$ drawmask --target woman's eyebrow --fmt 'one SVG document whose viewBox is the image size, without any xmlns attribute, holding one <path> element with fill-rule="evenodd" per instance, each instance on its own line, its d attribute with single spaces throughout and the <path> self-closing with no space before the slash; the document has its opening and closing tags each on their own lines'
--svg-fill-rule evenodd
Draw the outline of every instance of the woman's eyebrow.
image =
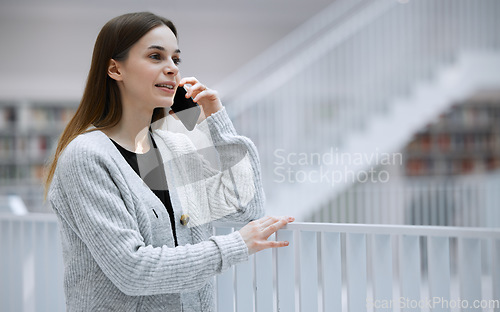
<svg viewBox="0 0 500 312">
<path fill-rule="evenodd" d="M 148 47 L 148 50 L 155 49 L 162 51 L 163 51 L 167 50 L 163 47 L 158 45 L 152 45 Z M 177 49 L 173 52 L 176 53 L 181 53 L 180 49 Z"/>
</svg>

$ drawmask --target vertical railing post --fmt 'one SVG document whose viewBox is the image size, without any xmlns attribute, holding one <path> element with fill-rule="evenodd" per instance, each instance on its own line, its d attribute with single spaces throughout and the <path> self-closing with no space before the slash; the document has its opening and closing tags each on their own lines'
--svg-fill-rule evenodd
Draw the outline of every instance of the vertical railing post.
<svg viewBox="0 0 500 312">
<path fill-rule="evenodd" d="M 372 240 L 372 254 L 369 256 L 372 260 L 372 273 L 373 279 L 372 283 L 373 287 L 373 302 L 390 302 L 393 298 L 392 291 L 393 293 L 393 283 L 392 246 L 391 235 L 373 235 Z M 375 307 L 375 312 L 388 310 Z"/>
<path fill-rule="evenodd" d="M 342 257 L 340 233 L 322 232 L 321 241 L 321 256 L 322 284 L 323 312 L 333 311 L 342 311 L 342 266 L 341 259 Z"/>
<path fill-rule="evenodd" d="M 276 234 L 276 239 L 280 241 L 287 241 L 290 243 L 288 247 L 284 248 L 279 248 L 277 251 L 277 298 L 278 312 L 291 312 L 295 311 L 295 263 L 294 250 L 295 246 L 294 242 L 293 231 L 289 230 L 281 230 Z"/>
<path fill-rule="evenodd" d="M 348 308 L 349 312 L 359 312 L 366 311 L 367 287 L 367 277 L 366 236 L 362 234 L 346 233 L 346 265 Z"/>
<path fill-rule="evenodd" d="M 268 249 L 260 252 L 255 255 L 255 300 L 256 312 L 260 312 L 273 311 L 273 263 L 272 250 Z"/>
<path fill-rule="evenodd" d="M 13 220 L 12 225 L 11 248 L 9 254 L 11 258 L 10 265 L 10 283 L 8 291 L 9 297 L 7 301 L 8 303 L 10 300 L 10 311 L 23 311 L 23 296 L 18 294 L 23 294 L 23 280 L 22 278 L 23 262 L 18 260 L 22 258 L 22 253 L 20 247 L 22 244 L 21 236 L 22 230 L 22 226 L 21 221 L 17 220 Z"/>
<path fill-rule="evenodd" d="M 12 251 L 14 247 L 13 236 L 13 224 L 12 220 L 7 219 L 5 220 L 1 220 L 0 225 L 0 247 L 2 251 L 9 251 L 7 252 L 1 252 L 0 255 L 0 296 L 2 307 L 8 311 L 12 311 L 13 307 L 11 302 L 12 302 L 14 296 L 11 295 L 11 290 L 12 286 L 11 284 L 13 265 L 12 263 L 14 259 L 15 255 Z"/>
<path fill-rule="evenodd" d="M 241 312 L 254 312 L 254 300 L 253 293 L 254 295 L 253 265 L 255 256 L 251 255 L 248 261 L 239 264 L 235 266 L 236 288 L 236 311 Z"/>
<path fill-rule="evenodd" d="M 467 301 L 471 304 L 476 300 L 481 300 L 482 286 L 481 254 L 481 244 L 479 239 L 460 238 L 458 242 L 459 268 L 460 290 L 460 298 Z"/>
<path fill-rule="evenodd" d="M 25 312 L 35 311 L 35 265 L 34 250 L 33 246 L 34 242 L 34 237 L 33 222 L 28 220 L 22 222 L 23 227 L 21 233 L 22 245 L 18 247 L 21 248 L 22 255 L 21 259 L 22 267 L 22 275 L 23 295 L 22 297 L 24 305 L 23 310 Z"/>
<path fill-rule="evenodd" d="M 46 240 L 46 261 L 47 265 L 45 269 L 51 277 L 50 279 L 49 290 L 47 295 L 48 307 L 48 311 L 58 311 L 58 306 L 61 301 L 61 293 L 57 291 L 61 289 L 62 281 L 57 279 L 61 268 L 56 265 L 58 265 L 57 258 L 58 260 L 57 253 L 59 250 L 58 246 L 60 245 L 58 237 L 59 231 L 58 226 L 56 222 L 51 222 L 43 221 L 46 225 Z"/>
<path fill-rule="evenodd" d="M 300 291 L 300 311 L 318 311 L 318 269 L 317 262 L 318 264 L 317 251 L 317 236 L 316 232 L 308 231 L 299 231 L 300 239 L 300 283 L 299 287 Z"/>
<path fill-rule="evenodd" d="M 419 302 L 420 298 L 421 273 L 420 258 L 421 258 L 419 240 L 419 236 L 400 235 L 399 253 L 400 283 L 401 297 L 407 300 Z M 409 308 L 404 311 L 419 311 L 417 308 L 413 309 Z"/>
<path fill-rule="evenodd" d="M 43 222 L 35 222 L 34 230 L 35 236 L 34 253 L 37 260 L 35 264 L 35 287 L 37 291 L 35 295 L 38 309 L 43 310 L 48 310 L 48 296 L 46 292 L 49 288 L 47 284 L 47 272 L 46 268 L 48 264 L 47 261 L 48 257 L 46 247 L 46 243 L 47 243 L 45 231 L 47 223 Z"/>
<path fill-rule="evenodd" d="M 450 260 L 449 237 L 428 237 L 428 277 L 429 291 L 431 299 L 439 298 L 450 302 L 450 288 L 451 284 L 450 269 Z M 444 305 L 440 304 L 433 305 L 433 311 L 449 311 L 451 310 Z"/>
<path fill-rule="evenodd" d="M 9 252 L 1 252 L 0 255 L 0 301 L 4 306 L 7 301 L 7 292 L 9 285 L 8 272 L 7 268 L 9 268 Z M 8 220 L 0 219 L 0 250 L 5 251 L 10 250 L 9 241 L 10 241 L 9 230 L 10 226 Z"/>
<path fill-rule="evenodd" d="M 492 273 L 492 298 L 500 301 L 500 239 L 491 239 L 492 259 L 491 257 L 492 265 L 492 269 L 491 267 Z M 500 312 L 500 305 L 493 310 L 496 312 Z"/>
</svg>

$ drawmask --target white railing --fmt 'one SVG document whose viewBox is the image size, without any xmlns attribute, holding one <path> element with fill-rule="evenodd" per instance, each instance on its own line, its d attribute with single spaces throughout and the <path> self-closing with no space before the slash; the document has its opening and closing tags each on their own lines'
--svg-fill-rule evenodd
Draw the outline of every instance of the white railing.
<svg viewBox="0 0 500 312">
<path fill-rule="evenodd" d="M 56 217 L 52 214 L 30 214 L 23 216 L 18 216 L 4 214 L 0 216 L 0 310 L 8 312 L 31 312 L 36 311 L 49 312 L 65 311 L 63 285 L 63 267 L 61 243 Z"/>
<path fill-rule="evenodd" d="M 276 250 L 266 250 L 250 257 L 250 261 L 237 265 L 217 277 L 218 312 L 235 311 L 239 312 L 302 311 L 348 311 L 353 312 L 374 311 L 371 305 L 393 300 L 397 303 L 402 297 L 411 305 L 429 300 L 447 300 L 449 305 L 456 304 L 459 298 L 471 304 L 478 303 L 496 305 L 497 309 L 484 309 L 484 311 L 500 311 L 500 229 L 487 229 L 439 227 L 360 225 L 313 223 L 299 223 L 289 225 L 277 233 L 277 239 L 290 241 L 290 246 Z M 59 233 L 55 215 L 32 215 L 22 216 L 0 215 L 0 311 L 64 311 L 63 278 L 63 269 Z M 238 228 L 240 224 L 216 224 L 216 234 L 226 234 Z M 400 311 L 399 304 L 384 311 Z M 456 309 L 434 309 L 445 311 L 459 311 Z M 413 311 L 429 311 L 424 307 Z"/>
<path fill-rule="evenodd" d="M 277 233 L 277 239 L 290 241 L 289 247 L 276 250 L 267 250 L 252 256 L 250 260 L 223 273 L 217 280 L 218 312 L 291 311 L 315 312 L 346 311 L 353 312 L 378 311 L 500 311 L 500 230 L 444 227 L 359 225 L 309 223 L 290 224 Z M 464 304 L 488 306 L 484 309 L 459 310 Z M 217 229 L 218 234 L 228 233 L 235 229 L 221 224 Z M 380 308 L 391 303 L 393 308 Z"/>
</svg>

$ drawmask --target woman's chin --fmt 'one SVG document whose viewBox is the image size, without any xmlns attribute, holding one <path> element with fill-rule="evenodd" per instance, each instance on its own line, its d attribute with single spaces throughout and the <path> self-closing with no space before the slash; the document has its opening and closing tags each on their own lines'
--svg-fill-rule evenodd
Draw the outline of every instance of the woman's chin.
<svg viewBox="0 0 500 312">
<path fill-rule="evenodd" d="M 155 108 L 170 108 L 173 104 L 173 99 L 168 100 L 162 101 L 162 102 L 157 104 Z"/>
</svg>

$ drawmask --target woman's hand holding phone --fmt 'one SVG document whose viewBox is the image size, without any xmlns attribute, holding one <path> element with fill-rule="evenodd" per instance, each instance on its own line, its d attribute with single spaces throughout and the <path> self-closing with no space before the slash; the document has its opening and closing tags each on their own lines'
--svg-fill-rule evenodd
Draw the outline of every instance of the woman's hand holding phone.
<svg viewBox="0 0 500 312">
<path fill-rule="evenodd" d="M 192 98 L 194 102 L 200 105 L 204 113 L 204 117 L 207 117 L 216 112 L 222 109 L 222 104 L 216 91 L 208 88 L 197 80 L 195 77 L 186 77 L 181 79 L 178 88 L 184 88 L 185 86 L 186 92 L 185 98 Z"/>
</svg>

